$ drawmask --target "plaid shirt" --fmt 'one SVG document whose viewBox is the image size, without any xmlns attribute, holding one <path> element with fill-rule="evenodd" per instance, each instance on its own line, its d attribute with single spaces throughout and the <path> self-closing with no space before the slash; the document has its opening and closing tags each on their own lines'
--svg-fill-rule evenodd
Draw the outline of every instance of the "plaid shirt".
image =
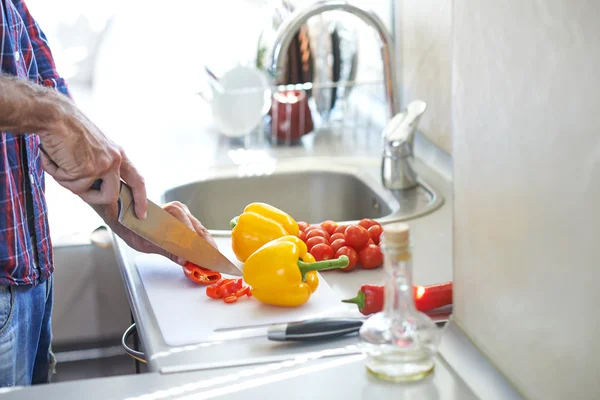
<svg viewBox="0 0 600 400">
<path fill-rule="evenodd" d="M 41 166 L 39 143 L 39 138 L 35 133 L 18 136 L 2 131 L 0 142 L 0 285 L 38 284 L 46 280 L 53 271 L 52 247 L 49 232 L 45 194 L 44 172 Z M 49 87 L 53 87 L 70 97 L 66 82 L 58 76 L 46 37 L 29 12 L 23 0 L 0 0 L 1 17 L 0 22 L 0 65 L 3 73 L 13 75 Z"/>
</svg>

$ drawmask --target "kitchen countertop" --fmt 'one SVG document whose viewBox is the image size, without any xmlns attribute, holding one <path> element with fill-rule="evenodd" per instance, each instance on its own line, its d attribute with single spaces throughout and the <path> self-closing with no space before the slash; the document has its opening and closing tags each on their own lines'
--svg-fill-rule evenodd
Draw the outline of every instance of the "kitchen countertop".
<svg viewBox="0 0 600 400">
<path fill-rule="evenodd" d="M 115 246 L 122 275 L 128 295 L 131 308 L 146 355 L 149 369 L 156 372 L 169 371 L 174 368 L 187 369 L 210 368 L 217 365 L 230 365 L 258 358 L 288 356 L 308 351 L 314 351 L 356 343 L 356 339 L 351 338 L 340 341 L 300 346 L 268 342 L 260 338 L 228 341 L 226 345 L 215 343 L 181 347 L 171 347 L 167 345 L 161 335 L 158 324 L 135 265 L 135 258 L 140 254 L 127 246 L 120 238 L 115 237 Z M 437 190 L 444 198 L 444 204 L 433 213 L 409 221 L 414 245 L 414 284 L 424 285 L 448 281 L 452 281 L 452 233 L 451 229 L 452 211 L 452 199 L 451 184 L 419 161 L 417 168 L 420 176 Z M 383 284 L 383 269 L 375 270 L 357 270 L 347 274 L 335 273 L 322 275 L 341 299 L 355 296 L 360 287 L 364 283 Z M 230 246 L 229 238 L 216 237 L 218 246 Z M 379 170 L 375 164 L 366 170 L 376 178 Z M 355 306 L 347 304 L 348 312 L 358 314 Z M 228 150 L 221 148 L 218 152 L 226 155 Z M 162 187 L 163 191 L 173 186 Z M 357 162 L 365 159 L 357 158 Z M 325 151 L 322 146 L 320 151 Z"/>
<path fill-rule="evenodd" d="M 145 374 L 69 382 L 29 388 L 17 388 L 4 394 L 5 398 L 29 398 L 42 389 L 45 398 L 80 398 L 83 390 L 88 398 L 145 398 L 171 398 L 193 393 L 198 398 L 209 398 L 225 393 L 219 390 L 234 387 L 245 391 L 227 394 L 229 399 L 243 396 L 271 398 L 274 393 L 284 394 L 289 398 L 380 398 L 381 394 L 428 399 L 470 399 L 475 397 L 448 365 L 440 357 L 436 361 L 436 368 L 432 376 L 418 383 L 406 385 L 390 385 L 372 378 L 366 373 L 360 354 L 322 358 L 318 356 L 340 348 L 353 349 L 358 339 L 353 337 L 317 344 L 272 343 L 260 338 L 246 339 L 227 343 L 173 348 L 165 345 L 133 261 L 138 253 L 131 249 L 119 238 L 115 236 L 114 245 L 131 307 L 149 363 L 150 373 Z M 122 132 L 130 129 L 145 133 L 144 146 L 140 146 L 140 136 L 123 136 L 118 140 L 134 163 L 146 178 L 149 199 L 159 202 L 166 189 L 202 178 L 207 169 L 224 164 L 244 166 L 275 162 L 279 159 L 310 156 L 323 157 L 342 154 L 376 160 L 380 155 L 379 129 L 326 134 L 306 137 L 301 146 L 283 147 L 272 146 L 262 138 L 249 137 L 241 141 L 225 138 L 214 133 L 204 121 L 211 119 L 206 107 L 197 97 L 192 96 L 172 107 L 162 105 L 160 112 L 170 117 L 161 119 L 139 118 L 143 115 L 151 116 L 156 108 L 151 99 L 136 98 L 137 118 L 123 119 L 101 119 L 103 130 Z M 438 150 L 419 145 L 424 140 L 416 138 L 417 154 L 425 162 L 417 161 L 418 173 L 445 198 L 441 208 L 431 214 L 409 221 L 414 242 L 414 283 L 424 285 L 452 280 L 452 187 L 447 170 L 433 169 L 439 161 Z M 342 297 L 352 297 L 364 282 L 383 283 L 382 269 L 373 271 L 357 271 L 347 274 L 333 274 L 325 277 L 330 286 Z M 126 105 L 131 99 L 123 96 L 104 109 L 108 113 Z M 302 362 L 307 353 L 315 355 L 315 359 Z M 371 172 L 378 179 L 378 168 L 371 168 Z M 317 385 L 306 385 L 307 378 Z"/>
<path fill-rule="evenodd" d="M 405 384 L 395 384 L 381 381 L 366 374 L 361 355 L 294 363 L 276 363 L 250 367 L 243 367 L 174 374 L 150 373 L 61 383 L 18 389 L 0 390 L 3 400 L 18 400 L 30 398 L 59 399 L 63 400 L 84 398 L 88 400 L 122 399 L 137 400 L 226 398 L 231 399 L 275 399 L 284 397 L 288 400 L 301 399 L 374 399 L 473 400 L 477 399 L 465 384 L 455 376 L 443 361 L 437 359 L 434 373 L 417 383 Z"/>
<path fill-rule="evenodd" d="M 316 344 L 272 343 L 260 338 L 247 339 L 219 344 L 171 348 L 163 342 L 156 321 L 133 261 L 138 254 L 116 236 L 114 242 L 131 307 L 149 363 L 150 372 L 145 374 L 93 379 L 26 388 L 5 389 L 3 398 L 10 399 L 32 398 L 38 393 L 46 398 L 81 398 L 81 392 L 89 399 L 121 398 L 134 399 L 211 398 L 215 397 L 238 398 L 302 398 L 365 398 L 473 399 L 477 398 L 441 357 L 436 357 L 436 367 L 432 375 L 419 382 L 410 384 L 389 384 L 372 377 L 365 370 L 362 355 L 356 351 L 357 336 Z M 452 279 L 452 228 L 452 187 L 450 182 L 419 161 L 416 167 L 422 177 L 443 195 L 445 202 L 437 211 L 409 222 L 414 240 L 414 284 L 431 284 Z M 332 274 L 324 277 L 330 285 L 341 296 L 348 297 L 355 294 L 362 282 L 383 283 L 383 273 L 381 269 L 372 271 L 354 271 L 348 274 Z M 315 150 L 299 147 L 283 149 L 284 157 L 302 156 Z M 156 196 L 172 185 L 154 187 Z M 348 355 L 334 355 L 340 349 L 350 350 Z M 316 153 L 327 154 L 328 150 L 321 145 Z M 268 157 L 273 157 L 275 150 L 268 152 Z M 216 149 L 205 148 L 206 153 Z M 221 154 L 228 152 L 221 147 Z M 219 236 L 218 240 L 228 240 Z"/>
</svg>

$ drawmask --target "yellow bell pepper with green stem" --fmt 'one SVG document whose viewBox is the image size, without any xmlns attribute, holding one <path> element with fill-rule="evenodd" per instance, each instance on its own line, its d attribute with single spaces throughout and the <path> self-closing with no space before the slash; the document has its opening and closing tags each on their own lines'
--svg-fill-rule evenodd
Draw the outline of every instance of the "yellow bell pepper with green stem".
<svg viewBox="0 0 600 400">
<path fill-rule="evenodd" d="M 252 295 L 260 301 L 271 305 L 291 307 L 299 306 L 305 303 L 318 286 L 318 279 L 316 271 L 340 268 L 346 267 L 349 263 L 348 257 L 342 256 L 337 259 L 315 262 L 314 257 L 307 252 L 306 244 L 296 236 L 287 235 L 268 242 L 251 255 L 244 264 L 243 273 L 244 281 L 252 287 Z"/>
<path fill-rule="evenodd" d="M 299 228 L 297 222 L 290 216 L 281 210 L 268 204 L 256 202 L 250 204 L 245 208 L 243 213 L 231 221 L 232 231 L 232 249 L 238 260 L 244 262 L 257 250 L 263 245 L 274 239 L 288 235 L 299 236 Z"/>
</svg>

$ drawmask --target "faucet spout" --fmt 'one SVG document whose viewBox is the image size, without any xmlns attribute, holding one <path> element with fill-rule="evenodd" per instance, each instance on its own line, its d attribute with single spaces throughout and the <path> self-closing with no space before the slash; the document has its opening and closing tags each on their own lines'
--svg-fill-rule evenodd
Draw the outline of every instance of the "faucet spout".
<svg viewBox="0 0 600 400">
<path fill-rule="evenodd" d="M 294 35 L 307 20 L 312 17 L 328 11 L 343 11 L 355 15 L 377 31 L 381 44 L 385 89 L 388 103 L 390 119 L 400 111 L 396 75 L 396 64 L 394 56 L 392 37 L 380 18 L 372 12 L 364 10 L 345 1 L 320 1 L 303 9 L 294 11 L 279 27 L 272 47 L 269 54 L 267 68 L 270 74 L 274 77 L 277 84 L 284 81 L 285 55 Z"/>
</svg>

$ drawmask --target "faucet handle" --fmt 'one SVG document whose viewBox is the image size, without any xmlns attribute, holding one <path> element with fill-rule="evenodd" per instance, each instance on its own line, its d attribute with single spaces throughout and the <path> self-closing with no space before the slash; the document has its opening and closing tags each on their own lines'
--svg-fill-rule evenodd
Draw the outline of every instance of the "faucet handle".
<svg viewBox="0 0 600 400">
<path fill-rule="evenodd" d="M 412 147 L 414 137 L 420 118 L 425 111 L 427 106 L 425 102 L 420 100 L 414 100 L 404 110 L 393 117 L 384 130 L 383 135 L 386 141 L 386 147 L 389 143 L 390 146 L 395 147 L 407 142 Z"/>
<path fill-rule="evenodd" d="M 417 100 L 410 103 L 406 109 L 394 116 L 383 131 L 384 145 L 381 168 L 381 176 L 384 187 L 394 190 L 400 190 L 414 188 L 417 184 L 417 177 L 413 165 L 413 141 L 417 126 L 421 116 L 424 112 L 426 108 L 426 102 Z"/>
</svg>

